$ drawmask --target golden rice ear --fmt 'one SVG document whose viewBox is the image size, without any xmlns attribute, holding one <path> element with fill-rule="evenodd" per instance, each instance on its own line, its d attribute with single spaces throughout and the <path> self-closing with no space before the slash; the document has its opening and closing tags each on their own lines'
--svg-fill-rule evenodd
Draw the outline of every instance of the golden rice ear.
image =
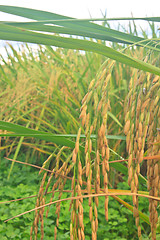
<svg viewBox="0 0 160 240">
<path fill-rule="evenodd" d="M 130 127 L 130 120 L 128 119 L 125 124 L 124 128 L 124 132 L 126 136 L 127 135 L 129 131 Z"/>
<path fill-rule="evenodd" d="M 156 141 L 159 142 L 160 140 L 160 135 L 156 128 L 158 122 L 159 126 L 160 124 L 159 98 L 156 94 L 160 87 L 159 76 L 151 80 L 151 76 L 149 73 L 146 80 L 145 75 L 141 75 L 138 81 L 145 90 L 145 94 L 139 85 L 134 85 L 131 83 L 135 82 L 132 77 L 130 85 L 130 90 L 128 94 L 128 100 L 126 97 L 125 108 L 126 117 L 125 120 L 124 133 L 127 135 L 126 140 L 126 148 L 128 152 L 129 156 L 128 163 L 128 182 L 131 187 L 131 191 L 136 194 L 138 190 L 138 176 L 140 172 L 140 166 L 143 161 L 144 155 L 144 149 L 146 145 L 146 136 L 147 138 L 148 147 L 147 154 L 150 155 L 157 155 L 160 153 L 160 149 L 155 145 L 149 143 Z M 159 178 L 158 159 L 152 159 L 147 161 L 148 168 L 147 173 L 149 194 L 155 196 L 158 194 Z M 157 216 L 157 201 L 150 199 L 149 202 L 149 208 L 152 237 L 154 240 L 157 220 L 158 218 L 153 216 Z M 138 201 L 138 197 L 133 195 L 133 199 L 134 209 L 133 214 L 135 218 L 135 222 L 138 229 L 138 237 L 142 236 L 141 235 L 141 229 L 139 224 Z M 133 109 L 137 109 L 134 115 Z M 132 159 L 135 158 L 135 160 Z"/>
<path fill-rule="evenodd" d="M 107 95 L 107 86 L 111 76 L 110 70 L 112 65 L 113 65 L 112 60 L 107 67 L 102 72 L 99 77 L 95 78 L 89 85 L 88 92 L 85 96 L 82 101 L 81 114 L 80 113 L 81 125 L 83 126 L 85 133 L 85 168 L 84 166 L 85 173 L 87 180 L 86 192 L 91 195 L 93 187 L 95 193 L 100 193 L 100 172 L 101 156 L 104 168 L 102 172 L 104 180 L 104 189 L 107 194 L 108 192 L 108 176 L 107 172 L 109 171 L 109 149 L 108 142 L 106 138 L 107 120 L 107 113 L 108 109 L 111 109 L 109 101 Z M 97 239 L 98 219 L 98 214 L 97 210 L 98 202 L 98 197 L 95 197 L 93 202 L 93 198 L 89 197 L 88 201 L 89 209 L 89 218 L 91 223 L 92 235 L 92 239 Z M 76 142 L 75 148 L 73 152 L 73 156 L 74 162 L 78 162 L 78 181 L 79 185 L 76 185 L 78 190 L 78 195 L 81 195 L 81 188 L 83 185 L 82 179 L 82 175 L 84 171 L 82 171 L 82 165 L 80 160 L 77 156 L 79 149 L 79 142 Z M 78 217 L 79 221 L 79 228 L 76 230 L 73 223 L 72 228 L 72 232 L 76 232 L 76 234 L 80 239 L 84 239 L 84 226 L 82 226 L 82 213 L 79 209 Z M 97 158 L 93 159 L 92 147 L 93 143 L 91 138 L 91 134 L 95 131 L 97 134 L 96 153 L 96 157 Z M 108 197 L 106 197 L 105 204 L 105 212 L 106 218 L 108 221 Z M 93 105 L 93 109 L 89 106 Z M 91 163 L 94 159 L 94 164 Z M 94 211 L 92 210 L 94 205 Z"/>
<path fill-rule="evenodd" d="M 128 162 L 128 183 L 131 187 L 131 192 L 136 194 L 138 191 L 138 177 L 140 170 L 139 161 L 143 161 L 143 155 L 141 158 L 142 160 L 139 160 L 140 151 L 142 153 L 144 153 L 140 150 L 142 150 L 142 146 L 143 128 L 141 121 L 139 120 L 141 115 L 141 107 L 143 103 L 143 99 L 141 99 L 141 92 L 137 84 L 132 85 L 135 80 L 134 78 L 131 78 L 130 86 L 130 90 L 128 94 L 128 100 L 126 97 L 125 110 L 125 115 L 126 115 L 125 119 L 124 132 L 126 136 L 127 134 L 126 141 L 126 149 L 128 152 L 129 157 Z M 134 208 L 133 214 L 135 218 L 135 222 L 138 229 L 139 227 L 139 222 L 138 201 L 138 197 L 134 196 L 133 197 L 133 203 L 135 207 Z M 142 84 L 145 78 L 142 75 L 139 80 Z M 135 160 L 132 159 L 135 158 Z M 140 230 L 139 233 L 140 235 Z"/>
<path fill-rule="evenodd" d="M 147 138 L 148 146 L 148 155 L 154 156 L 155 155 L 159 155 L 160 153 L 160 149 L 158 145 L 154 144 L 154 142 L 159 142 L 160 140 L 160 134 L 158 130 L 157 132 L 156 124 L 156 122 L 158 126 L 160 123 L 160 112 L 159 108 L 153 108 L 152 106 L 152 110 L 150 114 L 150 118 L 155 120 L 154 121 L 154 126 L 151 121 L 149 126 L 148 133 L 148 140 Z M 149 161 L 147 161 L 147 170 L 148 186 L 148 190 L 150 195 L 155 197 L 158 196 L 159 190 L 159 181 L 160 183 L 159 174 L 160 171 L 159 166 L 159 160 L 154 158 Z M 157 205 L 157 201 L 150 199 L 149 202 L 149 211 L 150 215 L 149 220 L 150 218 L 151 228 L 152 238 L 155 239 L 156 237 L 156 230 L 158 219 Z M 156 104 L 158 103 L 157 100 L 156 96 L 156 92 L 155 91 Z M 153 98 L 152 103 L 152 105 L 155 101 Z M 158 100 L 159 102 L 159 97 Z"/>
</svg>

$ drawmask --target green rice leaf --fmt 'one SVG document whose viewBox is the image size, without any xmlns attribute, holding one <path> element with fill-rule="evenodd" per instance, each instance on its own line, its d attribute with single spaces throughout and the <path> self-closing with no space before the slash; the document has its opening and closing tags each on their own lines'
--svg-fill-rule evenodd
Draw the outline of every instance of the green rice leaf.
<svg viewBox="0 0 160 240">
<path fill-rule="evenodd" d="M 150 72 L 155 74 L 160 75 L 160 69 L 157 67 L 151 65 L 140 60 L 127 55 L 117 51 L 109 47 L 90 41 L 78 39 L 68 38 L 64 37 L 54 36 L 46 34 L 31 32 L 27 30 L 20 29 L 13 26 L 8 26 L 4 24 L 0 23 L 0 39 L 7 40 L 26 42 L 48 45 L 49 45 L 66 48 L 81 50 L 89 51 L 101 54 L 107 57 L 115 60 L 135 68 L 140 69 L 144 71 Z"/>
</svg>

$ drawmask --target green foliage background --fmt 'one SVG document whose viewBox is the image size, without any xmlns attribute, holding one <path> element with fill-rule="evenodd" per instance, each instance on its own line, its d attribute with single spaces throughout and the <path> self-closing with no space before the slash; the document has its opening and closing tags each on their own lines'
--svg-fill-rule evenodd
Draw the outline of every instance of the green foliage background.
<svg viewBox="0 0 160 240">
<path fill-rule="evenodd" d="M 5 160 L 1 161 L 0 172 L 1 170 L 0 183 L 0 189 L 1 202 L 15 199 L 28 197 L 37 194 L 41 177 L 31 167 L 22 166 L 18 164 L 14 166 L 11 176 L 9 180 L 6 178 L 9 172 L 10 163 Z M 109 206 L 109 220 L 107 224 L 106 222 L 104 214 L 104 206 L 103 208 L 104 201 L 102 196 L 99 205 L 99 219 L 98 238 L 101 239 L 111 240 L 112 239 L 121 239 L 125 240 L 130 239 L 137 239 L 136 227 L 134 225 L 134 219 L 131 212 L 122 205 L 110 197 Z M 35 198 L 30 198 L 21 201 L 5 204 L 1 204 L 0 212 L 1 216 L 0 233 L 1 239 L 6 240 L 12 239 L 17 240 L 23 239 L 28 240 L 30 236 L 30 230 L 31 222 L 33 221 L 34 213 L 29 213 L 19 218 L 10 221 L 6 223 L 2 222 L 5 220 L 20 213 L 34 208 L 35 202 Z M 57 238 L 60 239 L 70 239 L 69 233 L 70 219 L 68 214 L 69 206 L 69 202 L 67 201 L 62 203 L 61 207 L 60 222 Z M 45 239 L 49 240 L 53 239 L 53 234 L 54 226 L 56 221 L 56 217 L 53 213 L 56 211 L 56 206 L 52 205 L 47 219 L 45 219 Z M 90 240 L 91 236 L 90 221 L 88 217 L 89 209 L 87 200 L 84 200 L 84 222 L 86 230 L 86 239 Z M 143 212 L 147 213 L 148 211 L 147 200 L 140 201 L 140 208 Z M 144 237 L 148 235 L 149 231 L 149 227 L 147 224 L 143 224 L 145 234 L 143 234 Z M 124 182 L 122 182 L 117 185 L 121 189 L 127 189 L 128 185 Z M 124 195 L 123 200 L 131 203 L 131 198 L 125 197 Z M 69 188 L 70 183 L 68 182 L 66 188 Z M 64 198 L 69 196 L 66 192 Z M 58 196 L 58 192 L 55 196 L 56 200 Z M 40 238 L 40 235 L 37 236 Z"/>
</svg>

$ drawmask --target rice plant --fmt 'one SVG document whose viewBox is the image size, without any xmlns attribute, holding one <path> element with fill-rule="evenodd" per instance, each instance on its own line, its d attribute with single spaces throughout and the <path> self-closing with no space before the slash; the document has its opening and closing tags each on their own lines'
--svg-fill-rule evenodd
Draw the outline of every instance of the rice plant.
<svg viewBox="0 0 160 240">
<path fill-rule="evenodd" d="M 98 213 L 99 199 L 104 197 L 104 213 L 107 225 L 109 211 L 108 204 L 111 197 L 133 212 L 138 238 L 143 239 L 143 223 L 147 222 L 151 228 L 151 238 L 155 239 L 159 231 L 158 224 L 158 207 L 160 182 L 159 177 L 160 170 L 159 165 L 159 121 L 160 117 L 159 102 L 159 51 L 160 51 L 158 38 L 148 39 L 143 32 L 143 37 L 139 37 L 135 27 L 133 36 L 130 27 L 130 34 L 109 28 L 108 25 L 100 25 L 94 22 L 98 19 L 83 20 L 73 19 L 55 14 L 36 10 L 0 5 L 0 10 L 6 12 L 36 20 L 28 23 L 6 22 L 0 22 L 0 39 L 27 42 L 48 45 L 45 47 L 39 46 L 39 49 L 35 55 L 28 45 L 23 46 L 17 51 L 10 45 L 12 55 L 8 53 L 7 61 L 2 56 L 1 77 L 3 89 L 1 93 L 1 118 L 0 125 L 2 141 L 1 150 L 5 150 L 6 157 L 12 161 L 9 177 L 20 152 L 29 147 L 24 163 L 29 165 L 29 161 L 33 162 L 37 153 L 35 164 L 38 164 L 41 155 L 41 163 L 40 172 L 42 179 L 34 209 L 25 212 L 15 217 L 19 217 L 30 212 L 34 212 L 34 218 L 30 232 L 30 239 L 37 239 L 40 231 L 41 239 L 45 239 L 45 220 L 48 216 L 51 205 L 56 204 L 56 222 L 54 226 L 54 239 L 57 239 L 57 234 L 60 224 L 61 202 L 70 200 L 70 239 L 85 239 L 84 209 L 83 207 L 84 201 L 88 200 L 90 226 L 92 239 L 99 239 L 97 234 L 99 222 Z M 139 210 L 139 200 L 142 196 L 149 199 L 149 217 Z M 125 176 L 128 176 L 128 184 L 131 190 L 125 190 L 117 189 L 117 182 Z M 133 206 L 124 201 L 119 196 L 127 195 L 132 197 Z M 63 198 L 67 181 L 70 181 L 69 198 Z M 141 171 L 145 160 L 147 163 L 147 176 L 142 176 Z M 147 21 L 160 21 L 158 18 L 142 18 Z M 113 42 L 112 46 L 106 46 L 105 41 Z M 14 151 L 14 158 L 10 159 L 10 154 Z M 58 190 L 58 199 L 53 198 Z M 69 35 L 76 36 L 76 38 L 67 37 Z M 69 34 L 65 37 L 59 34 Z M 59 47 L 54 50 L 51 46 Z M 51 193 L 49 201 L 47 196 Z M 155 30 L 153 24 L 151 30 Z M 113 19 L 118 21 L 123 19 Z M 80 50 L 86 51 L 84 54 Z M 133 18 L 129 20 L 137 20 Z"/>
</svg>

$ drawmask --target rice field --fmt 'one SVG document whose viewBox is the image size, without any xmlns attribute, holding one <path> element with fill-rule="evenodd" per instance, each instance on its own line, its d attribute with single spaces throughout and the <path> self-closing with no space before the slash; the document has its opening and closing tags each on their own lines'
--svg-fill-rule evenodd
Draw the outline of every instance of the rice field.
<svg viewBox="0 0 160 240">
<path fill-rule="evenodd" d="M 58 239 L 58 232 L 61 228 L 61 216 L 63 202 L 68 202 L 69 206 L 68 217 L 70 221 L 70 235 L 67 239 L 87 239 L 85 222 L 88 217 L 90 224 L 90 232 L 89 239 L 99 239 L 99 228 L 101 228 L 101 220 L 99 216 L 100 206 L 103 198 L 103 212 L 106 220 L 105 225 L 109 224 L 109 203 L 112 199 L 133 213 L 134 221 L 137 233 L 136 237 L 132 235 L 131 239 L 158 239 L 160 235 L 159 224 L 159 214 L 160 168 L 159 164 L 160 152 L 159 144 L 160 140 L 160 110 L 159 47 L 159 40 L 155 33 L 154 24 L 150 25 L 154 39 L 148 40 L 146 33 L 141 31 L 146 43 L 140 41 L 135 25 L 133 31 L 130 24 L 128 30 L 128 40 L 110 43 L 108 53 L 103 39 L 85 41 L 83 46 L 81 39 L 65 39 L 67 45 L 72 40 L 76 50 L 61 47 L 53 48 L 48 43 L 45 47 L 40 44 L 36 52 L 26 43 L 20 46 L 18 51 L 8 44 L 10 51 L 6 49 L 7 59 L 0 55 L 2 63 L 0 67 L 0 128 L 1 144 L 0 149 L 3 154 L 0 161 L 11 161 L 6 178 L 10 179 L 16 164 L 24 164 L 34 168 L 39 168 L 37 175 L 40 179 L 39 189 L 34 203 L 35 207 L 15 216 L 7 217 L 6 222 L 32 212 L 34 213 L 30 226 L 30 239 L 46 239 L 45 223 L 53 205 L 55 205 L 55 211 L 51 213 L 56 217 L 54 224 L 51 229 L 52 239 Z M 141 208 L 142 199 L 148 199 L 148 213 Z M 129 46 L 127 41 L 133 41 L 132 36 L 138 37 L 136 41 Z M 126 183 L 128 187 L 124 189 L 119 188 L 120 183 Z M 96 51 L 81 51 L 87 48 L 96 47 Z M 84 214 L 87 202 L 88 216 Z M 117 238 L 126 239 L 123 235 L 117 235 Z M 108 32 L 112 30 L 108 22 L 107 28 Z M 80 50 L 75 46 L 81 43 Z M 69 34 L 68 28 L 70 23 L 65 27 Z M 105 235 L 103 239 L 111 239 Z M 105 50 L 106 54 L 100 54 Z"/>
</svg>

